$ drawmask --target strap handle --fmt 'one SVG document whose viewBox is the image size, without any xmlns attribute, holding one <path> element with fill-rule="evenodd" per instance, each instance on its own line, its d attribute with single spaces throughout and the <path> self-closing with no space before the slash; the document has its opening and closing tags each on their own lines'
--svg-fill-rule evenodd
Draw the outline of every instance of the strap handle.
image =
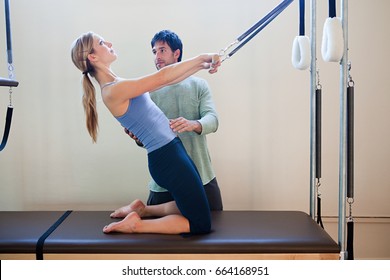
<svg viewBox="0 0 390 280">
<path fill-rule="evenodd" d="M 5 128 L 1 144 L 0 145 L 0 151 L 2 151 L 5 147 L 7 143 L 8 138 L 11 126 L 12 116 L 13 111 L 13 107 L 12 106 L 8 106 L 6 118 L 6 121 Z"/>
</svg>

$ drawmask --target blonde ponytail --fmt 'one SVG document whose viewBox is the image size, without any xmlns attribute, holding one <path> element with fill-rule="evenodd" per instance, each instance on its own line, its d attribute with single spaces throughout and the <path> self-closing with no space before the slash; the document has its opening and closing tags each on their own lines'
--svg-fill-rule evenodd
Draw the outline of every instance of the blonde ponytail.
<svg viewBox="0 0 390 280">
<path fill-rule="evenodd" d="M 94 70 L 88 59 L 89 54 L 93 53 L 93 46 L 94 32 L 89 32 L 82 35 L 77 39 L 76 39 L 72 45 L 71 52 L 71 57 L 74 64 L 78 69 L 82 71 L 83 75 L 83 79 L 82 84 L 84 93 L 83 96 L 83 101 L 82 101 L 86 117 L 86 126 L 89 133 L 94 143 L 97 141 L 98 129 L 98 117 L 96 105 L 96 95 L 95 88 L 90 79 L 88 75 L 89 73 L 93 78 Z"/>
<path fill-rule="evenodd" d="M 95 89 L 87 74 L 84 74 L 83 82 L 83 88 L 84 92 L 82 101 L 86 117 L 86 126 L 89 133 L 94 143 L 97 141 L 98 129 L 98 116 L 96 104 L 96 96 Z"/>
</svg>

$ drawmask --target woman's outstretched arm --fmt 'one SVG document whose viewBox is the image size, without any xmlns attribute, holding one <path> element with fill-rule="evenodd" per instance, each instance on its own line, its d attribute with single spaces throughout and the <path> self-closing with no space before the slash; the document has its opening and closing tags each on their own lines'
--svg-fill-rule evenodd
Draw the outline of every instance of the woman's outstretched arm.
<svg viewBox="0 0 390 280">
<path fill-rule="evenodd" d="M 220 61 L 216 59 L 219 56 L 215 54 L 203 54 L 196 57 L 177 63 L 167 66 L 156 72 L 137 79 L 122 80 L 111 87 L 109 94 L 111 99 L 121 100 L 123 101 L 140 95 L 146 92 L 154 91 L 165 86 L 177 83 L 203 69 L 210 69 L 209 73 L 215 73 L 220 65 Z"/>
</svg>

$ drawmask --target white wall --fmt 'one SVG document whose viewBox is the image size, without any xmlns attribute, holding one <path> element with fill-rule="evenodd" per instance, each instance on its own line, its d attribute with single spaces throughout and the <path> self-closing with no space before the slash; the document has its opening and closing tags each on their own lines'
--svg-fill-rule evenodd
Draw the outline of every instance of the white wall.
<svg viewBox="0 0 390 280">
<path fill-rule="evenodd" d="M 139 197 L 146 198 L 148 176 L 145 152 L 131 142 L 100 101 L 99 104 L 100 130 L 98 144 L 93 145 L 85 128 L 81 97 L 81 74 L 73 65 L 70 58 L 70 46 L 73 40 L 83 32 L 93 30 L 112 42 L 119 58 L 113 67 L 117 74 L 124 77 L 141 76 L 154 70 L 150 46 L 150 38 L 160 29 L 172 29 L 180 35 L 184 43 L 184 59 L 202 52 L 217 52 L 226 46 L 276 6 L 280 1 L 228 0 L 169 1 L 95 0 L 16 0 L 11 2 L 11 14 L 15 71 L 20 84 L 13 93 L 14 117 L 8 145 L 0 155 L 0 210 L 104 210 L 113 209 Z M 309 90 L 310 86 L 309 71 L 298 71 L 291 66 L 291 48 L 293 39 L 298 33 L 298 0 L 294 2 L 290 7 L 229 60 L 224 63 L 218 74 L 211 76 L 205 72 L 198 75 L 209 80 L 220 117 L 220 129 L 208 138 L 213 161 L 221 189 L 226 210 L 294 210 L 309 211 Z M 355 200 L 352 214 L 363 217 L 390 217 L 388 172 L 390 155 L 389 109 L 390 97 L 387 84 L 390 55 L 388 51 L 389 41 L 389 1 L 381 0 L 368 1 L 354 0 L 349 2 L 349 58 L 352 63 L 352 76 L 355 81 Z M 322 180 L 323 216 L 338 216 L 339 136 L 339 63 L 326 63 L 322 60 L 319 47 L 321 43 L 323 22 L 327 17 L 327 1 L 318 1 L 318 64 L 323 92 L 323 115 Z M 8 101 L 8 89 L 0 88 L 0 120 L 2 120 Z M 0 47 L 0 76 L 7 77 L 5 47 L 4 43 Z M 306 1 L 306 33 L 310 34 L 309 19 L 310 1 Z M 390 258 L 390 243 L 385 239 L 386 253 L 372 258 Z M 0 38 L 5 38 L 5 29 L 0 27 Z M 0 21 L 4 23 L 4 16 L 1 12 Z M 5 126 L 0 121 L 0 132 Z"/>
</svg>

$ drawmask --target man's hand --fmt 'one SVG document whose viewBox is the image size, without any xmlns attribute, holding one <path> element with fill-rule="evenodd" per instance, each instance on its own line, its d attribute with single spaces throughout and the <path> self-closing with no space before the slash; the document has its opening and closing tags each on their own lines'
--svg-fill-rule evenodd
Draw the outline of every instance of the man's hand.
<svg viewBox="0 0 390 280">
<path fill-rule="evenodd" d="M 202 126 L 200 123 L 200 122 L 193 120 L 188 120 L 182 117 L 178 117 L 180 118 L 172 119 L 170 121 L 170 126 L 173 131 L 176 132 L 180 133 L 185 132 L 191 132 L 193 131 L 199 134 L 202 132 Z"/>
</svg>

